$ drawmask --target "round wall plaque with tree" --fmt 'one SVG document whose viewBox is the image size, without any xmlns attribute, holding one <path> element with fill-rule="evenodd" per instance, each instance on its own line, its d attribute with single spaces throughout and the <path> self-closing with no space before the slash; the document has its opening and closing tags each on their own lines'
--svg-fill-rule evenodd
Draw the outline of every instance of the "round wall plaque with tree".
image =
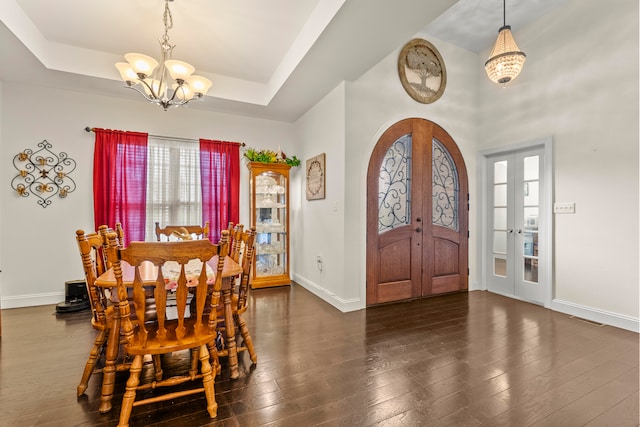
<svg viewBox="0 0 640 427">
<path fill-rule="evenodd" d="M 432 44 L 425 40 L 421 39 L 413 39 L 405 45 L 402 49 L 398 59 L 398 71 L 401 82 L 404 88 L 413 99 L 421 103 L 432 103 L 441 97 L 445 89 L 446 83 L 446 70 L 444 62 L 439 52 Z"/>
</svg>

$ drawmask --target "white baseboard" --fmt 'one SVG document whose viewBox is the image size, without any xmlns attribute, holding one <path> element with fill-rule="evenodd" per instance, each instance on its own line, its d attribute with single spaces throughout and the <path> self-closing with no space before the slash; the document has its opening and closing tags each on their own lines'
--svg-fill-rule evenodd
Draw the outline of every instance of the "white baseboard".
<svg viewBox="0 0 640 427">
<path fill-rule="evenodd" d="M 36 306 L 56 304 L 65 301 L 65 296 L 64 292 L 52 292 L 50 293 L 35 294 L 12 296 L 7 296 L 0 298 L 0 307 L 3 309 L 27 307 Z"/>
<path fill-rule="evenodd" d="M 640 334 L 640 319 L 589 307 L 557 299 L 553 299 L 551 305 L 551 309 L 560 312 L 571 315 L 591 321 L 608 325 L 635 332 Z"/>
<path fill-rule="evenodd" d="M 298 274 L 294 273 L 292 276 L 293 280 L 298 284 L 323 300 L 336 308 L 342 312 L 347 312 L 359 310 L 365 308 L 359 298 L 357 298 L 346 300 L 339 297 L 326 289 L 319 286 L 313 282 Z"/>
</svg>

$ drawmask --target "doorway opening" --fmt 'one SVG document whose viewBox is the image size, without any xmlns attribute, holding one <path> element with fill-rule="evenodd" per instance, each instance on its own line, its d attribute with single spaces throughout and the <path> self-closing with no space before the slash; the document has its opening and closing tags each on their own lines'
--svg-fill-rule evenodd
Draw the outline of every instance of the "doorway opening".
<svg viewBox="0 0 640 427">
<path fill-rule="evenodd" d="M 552 138 L 543 139 L 480 152 L 478 176 L 479 199 L 483 201 L 479 213 L 482 236 L 478 250 L 483 289 L 506 296 L 550 307 L 552 296 L 552 199 Z"/>
</svg>

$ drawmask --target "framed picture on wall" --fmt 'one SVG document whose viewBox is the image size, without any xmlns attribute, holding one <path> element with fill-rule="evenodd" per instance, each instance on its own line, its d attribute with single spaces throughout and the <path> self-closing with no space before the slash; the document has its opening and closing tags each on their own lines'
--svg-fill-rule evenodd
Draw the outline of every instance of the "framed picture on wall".
<svg viewBox="0 0 640 427">
<path fill-rule="evenodd" d="M 312 200 L 325 199 L 325 153 L 323 153 L 306 160 L 306 196 L 307 200 Z"/>
</svg>

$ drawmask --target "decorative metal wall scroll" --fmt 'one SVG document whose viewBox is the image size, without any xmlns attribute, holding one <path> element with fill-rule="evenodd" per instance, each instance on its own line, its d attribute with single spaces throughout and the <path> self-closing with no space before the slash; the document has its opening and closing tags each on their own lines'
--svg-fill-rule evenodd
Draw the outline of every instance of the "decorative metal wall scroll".
<svg viewBox="0 0 640 427">
<path fill-rule="evenodd" d="M 76 169 L 76 161 L 68 157 L 66 153 L 55 154 L 51 151 L 52 145 L 45 140 L 37 145 L 41 148 L 34 152 L 29 148 L 17 154 L 13 160 L 14 167 L 18 170 L 18 174 L 13 179 L 11 183 L 12 188 L 22 197 L 27 197 L 32 194 L 39 198 L 36 202 L 45 208 L 52 203 L 51 198 L 57 194 L 60 198 L 64 198 L 76 189 L 76 182 L 68 175 Z"/>
</svg>

